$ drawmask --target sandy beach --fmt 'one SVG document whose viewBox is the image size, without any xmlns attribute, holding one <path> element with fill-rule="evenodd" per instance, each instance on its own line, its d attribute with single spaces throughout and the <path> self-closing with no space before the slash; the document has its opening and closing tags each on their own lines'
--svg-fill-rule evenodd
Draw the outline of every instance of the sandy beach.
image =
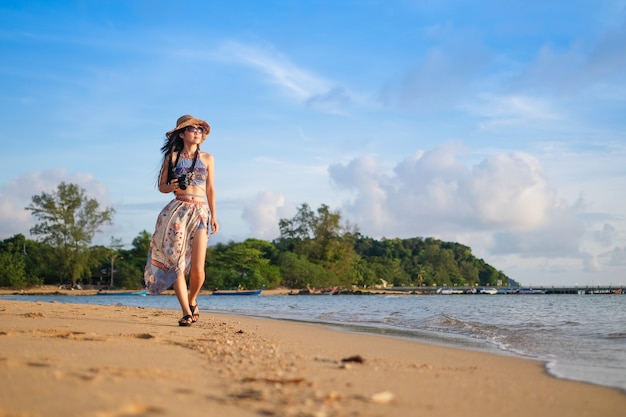
<svg viewBox="0 0 626 417">
<path fill-rule="evenodd" d="M 184 329 L 177 325 L 180 313 L 176 311 L 120 306 L 99 306 L 0 300 L 0 416 L 230 416 L 300 416 L 322 417 L 345 416 L 570 416 L 622 416 L 626 407 L 626 395 L 619 390 L 553 378 L 546 373 L 541 363 L 507 356 L 431 345 L 405 340 L 366 334 L 355 334 L 302 323 L 203 313 L 198 323 Z"/>
</svg>

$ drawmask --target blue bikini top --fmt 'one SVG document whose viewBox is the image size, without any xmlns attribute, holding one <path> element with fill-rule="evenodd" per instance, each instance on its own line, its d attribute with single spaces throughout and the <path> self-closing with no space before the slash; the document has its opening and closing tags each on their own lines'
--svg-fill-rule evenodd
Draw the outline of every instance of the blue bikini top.
<svg viewBox="0 0 626 417">
<path fill-rule="evenodd" d="M 179 152 L 177 158 L 177 163 L 173 170 L 173 177 L 177 178 L 190 172 L 193 166 L 193 172 L 190 179 L 189 185 L 200 187 L 204 190 L 206 189 L 206 183 L 208 176 L 208 171 L 206 166 L 199 157 L 195 158 L 190 158 L 186 156 L 181 152 Z M 195 164 L 194 159 L 196 159 Z"/>
</svg>

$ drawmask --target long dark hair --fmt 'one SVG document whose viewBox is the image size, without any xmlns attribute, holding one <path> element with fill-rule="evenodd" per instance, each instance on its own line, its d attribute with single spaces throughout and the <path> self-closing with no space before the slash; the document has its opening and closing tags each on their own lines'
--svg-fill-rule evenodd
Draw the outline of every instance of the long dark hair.
<svg viewBox="0 0 626 417">
<path fill-rule="evenodd" d="M 183 140 L 180 136 L 180 133 L 186 128 L 182 128 L 177 130 L 173 132 L 168 136 L 166 136 L 165 142 L 161 149 L 162 154 L 165 156 L 173 151 L 180 151 L 184 148 L 184 144 Z"/>
<path fill-rule="evenodd" d="M 168 165 L 167 167 L 168 171 L 168 175 L 167 179 L 168 183 L 173 178 L 172 173 L 173 168 L 172 163 L 172 156 L 173 152 L 177 152 L 180 154 L 184 147 L 184 143 L 182 139 L 179 134 L 184 130 L 184 128 L 174 131 L 167 136 L 166 136 L 164 145 L 161 148 L 161 152 L 163 155 L 161 166 L 157 179 L 157 187 L 159 186 L 160 180 L 162 173 L 163 162 L 168 158 Z"/>
</svg>

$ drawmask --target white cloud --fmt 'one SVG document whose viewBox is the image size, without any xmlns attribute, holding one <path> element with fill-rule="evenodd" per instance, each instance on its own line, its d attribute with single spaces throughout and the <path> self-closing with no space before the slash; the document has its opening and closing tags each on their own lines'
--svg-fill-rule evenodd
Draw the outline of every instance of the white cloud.
<svg viewBox="0 0 626 417">
<path fill-rule="evenodd" d="M 550 218 L 550 213 L 559 208 L 559 204 L 555 192 L 550 185 L 538 160 L 531 155 L 521 152 L 513 152 L 508 154 L 497 154 L 487 158 L 478 165 L 472 168 L 469 177 L 459 179 L 462 185 L 459 193 L 471 208 L 470 216 L 476 218 L 480 225 L 492 228 L 497 228 L 501 227 L 526 230 L 545 225 Z"/>
<path fill-rule="evenodd" d="M 596 230 L 594 234 L 595 234 L 595 238 L 597 242 L 599 242 L 602 246 L 607 247 L 612 245 L 617 235 L 617 231 L 615 227 L 610 224 L 606 223 L 602 226 L 602 230 Z"/>
<path fill-rule="evenodd" d="M 626 247 L 616 247 L 612 250 L 601 254 L 601 257 L 606 259 L 607 264 L 612 267 L 621 267 L 623 272 L 623 268 L 626 267 Z"/>
<path fill-rule="evenodd" d="M 602 266 L 600 262 L 597 258 L 597 257 L 592 254 L 588 253 L 584 253 L 583 256 L 584 270 L 588 272 L 598 272 L 602 270 Z"/>
<path fill-rule="evenodd" d="M 388 178 L 381 172 L 381 168 L 378 163 L 373 157 L 367 156 L 350 161 L 347 165 L 337 164 L 329 166 L 329 173 L 334 182 L 340 187 L 357 189 L 354 199 L 350 205 L 353 209 L 347 208 L 350 213 L 358 212 L 360 218 L 368 222 L 367 229 L 382 230 L 390 221 L 385 205 L 387 199 L 386 184 Z"/>
<path fill-rule="evenodd" d="M 344 204 L 343 210 L 361 229 L 363 233 L 375 237 L 403 237 L 472 234 L 489 232 L 493 234 L 494 250 L 500 253 L 510 252 L 536 254 L 549 247 L 551 253 L 560 251 L 569 255 L 577 252 L 576 246 L 582 226 L 576 215 L 575 208 L 565 206 L 557 197 L 556 192 L 550 184 L 538 160 L 529 154 L 519 152 L 491 155 L 475 166 L 466 166 L 456 158 L 464 149 L 458 145 L 447 144 L 436 149 L 415 155 L 398 163 L 392 173 L 385 173 L 376 159 L 370 156 L 355 159 L 345 164 L 337 164 L 330 167 L 329 173 L 336 185 L 352 192 L 353 198 Z"/>
<path fill-rule="evenodd" d="M 279 220 L 283 218 L 291 218 L 295 213 L 295 208 L 291 205 L 287 204 L 283 195 L 279 195 L 272 192 L 263 192 L 256 195 L 255 200 L 245 205 L 242 214 L 242 218 L 250 225 L 250 235 L 257 238 L 271 241 L 279 237 Z"/>
<path fill-rule="evenodd" d="M 571 180 L 567 181 L 570 202 L 564 199 L 538 158 L 525 152 L 494 153 L 475 164 L 465 162 L 466 147 L 453 143 L 448 143 L 434 149 L 420 152 L 395 164 L 394 169 L 386 169 L 381 157 L 365 156 L 329 166 L 329 174 L 335 185 L 350 195 L 340 210 L 350 222 L 358 225 L 363 234 L 374 238 L 432 236 L 469 245 L 474 253 L 519 281 L 547 284 L 558 278 L 561 284 L 608 282 L 616 275 L 622 276 L 626 261 L 622 215 L 611 210 L 617 199 L 621 199 L 622 170 L 614 160 L 605 160 L 600 168 L 596 164 L 571 166 L 572 157 L 566 152 L 562 154 L 562 163 L 569 167 L 567 172 L 581 178 L 576 189 Z M 616 191 L 607 201 L 606 189 Z M 591 190 L 591 199 L 580 197 Z M 560 181 L 565 174 L 559 173 Z"/>
<path fill-rule="evenodd" d="M 301 68 L 284 55 L 271 47 L 254 47 L 233 41 L 223 42 L 221 49 L 224 55 L 258 70 L 265 74 L 271 82 L 296 100 L 313 108 L 324 112 L 342 114 L 349 105 L 351 100 L 350 93 L 343 87 L 334 84 L 310 71 Z"/>
<path fill-rule="evenodd" d="M 50 169 L 42 171 L 33 171 L 10 179 L 7 183 L 0 187 L 0 239 L 5 239 L 19 233 L 29 236 L 29 230 L 36 224 L 36 220 L 26 208 L 32 201 L 32 197 L 44 193 L 53 193 L 61 182 L 72 183 L 84 188 L 87 196 L 96 199 L 102 207 L 110 206 L 107 187 L 101 182 L 96 180 L 91 174 L 79 173 L 68 173 L 63 169 Z"/>
<path fill-rule="evenodd" d="M 528 230 L 505 230 L 494 233 L 494 243 L 490 252 L 496 254 L 516 254 L 522 257 L 551 258 L 578 258 L 582 257 L 581 247 L 584 234 L 584 224 L 577 215 L 576 208 L 556 208 L 546 208 L 545 214 L 546 220 L 541 226 Z"/>
</svg>

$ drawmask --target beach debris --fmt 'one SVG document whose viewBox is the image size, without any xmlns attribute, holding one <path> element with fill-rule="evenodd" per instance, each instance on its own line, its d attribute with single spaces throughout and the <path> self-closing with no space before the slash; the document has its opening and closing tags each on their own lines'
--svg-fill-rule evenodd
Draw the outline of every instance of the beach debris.
<svg viewBox="0 0 626 417">
<path fill-rule="evenodd" d="M 23 317 L 30 318 L 44 318 L 47 316 L 43 313 L 39 312 L 30 312 L 22 314 Z"/>
<path fill-rule="evenodd" d="M 392 401 L 395 397 L 393 393 L 388 391 L 384 391 L 382 392 L 376 393 L 371 396 L 372 403 L 373 402 L 379 404 L 387 404 Z"/>
<path fill-rule="evenodd" d="M 247 377 L 242 380 L 243 383 L 250 382 L 262 382 L 274 384 L 279 384 L 283 385 L 288 384 L 299 384 L 305 381 L 305 378 L 298 377 L 294 378 L 271 378 L 267 377 L 261 378 Z"/>
<path fill-rule="evenodd" d="M 252 389 L 245 389 L 241 391 L 236 393 L 231 394 L 232 397 L 240 399 L 249 399 L 253 400 L 260 401 L 265 399 L 265 395 L 262 390 Z"/>
<path fill-rule="evenodd" d="M 344 358 L 340 361 L 343 363 L 350 363 L 348 362 L 357 363 L 363 363 L 366 361 L 359 355 L 356 355 L 345 358 Z"/>
</svg>

